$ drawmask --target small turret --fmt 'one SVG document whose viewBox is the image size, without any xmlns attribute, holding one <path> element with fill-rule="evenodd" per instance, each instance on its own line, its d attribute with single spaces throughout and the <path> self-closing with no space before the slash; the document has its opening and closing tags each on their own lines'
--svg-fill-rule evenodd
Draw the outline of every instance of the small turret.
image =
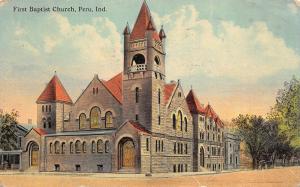
<svg viewBox="0 0 300 187">
<path fill-rule="evenodd" d="M 130 35 L 131 32 L 130 29 L 128 22 L 127 22 L 126 26 L 123 32 L 123 35 Z"/>
<path fill-rule="evenodd" d="M 166 35 L 164 31 L 163 25 L 162 24 L 159 34 L 160 39 L 162 40 L 166 38 Z"/>
<path fill-rule="evenodd" d="M 128 57 L 129 43 L 131 32 L 128 22 L 127 21 L 126 27 L 125 27 L 123 32 L 124 38 L 124 62 L 127 62 L 128 61 Z M 124 70 L 127 69 L 127 65 L 128 64 L 124 63 Z"/>
<path fill-rule="evenodd" d="M 164 30 L 163 25 L 162 25 L 159 33 L 159 37 L 162 42 L 163 53 L 164 52 L 165 52 L 166 37 L 167 37 Z"/>
<path fill-rule="evenodd" d="M 38 128 L 40 128 L 44 129 L 47 133 L 62 132 L 63 130 L 64 117 L 70 107 L 73 103 L 70 97 L 55 72 L 55 74 L 46 87 L 42 93 L 38 98 L 36 102 L 37 104 L 37 120 Z"/>
</svg>

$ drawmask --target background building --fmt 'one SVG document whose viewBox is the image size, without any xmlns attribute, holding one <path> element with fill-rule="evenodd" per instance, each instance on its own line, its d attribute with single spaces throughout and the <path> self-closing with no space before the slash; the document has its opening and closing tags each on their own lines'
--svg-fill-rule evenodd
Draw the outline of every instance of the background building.
<svg viewBox="0 0 300 187">
<path fill-rule="evenodd" d="M 240 140 L 239 136 L 232 133 L 227 132 L 226 131 L 224 140 L 225 148 L 225 169 L 239 169 L 240 167 Z"/>
</svg>

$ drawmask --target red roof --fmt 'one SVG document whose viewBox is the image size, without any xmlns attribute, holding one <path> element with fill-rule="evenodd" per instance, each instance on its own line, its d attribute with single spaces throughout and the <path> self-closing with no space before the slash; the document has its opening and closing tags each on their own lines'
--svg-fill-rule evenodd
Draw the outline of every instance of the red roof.
<svg viewBox="0 0 300 187">
<path fill-rule="evenodd" d="M 176 83 L 169 83 L 171 84 L 166 84 L 164 88 L 164 97 L 165 103 L 167 103 L 172 95 L 173 92 L 176 87 Z"/>
<path fill-rule="evenodd" d="M 216 113 L 213 109 L 209 103 L 205 108 L 205 114 L 207 117 L 211 117 L 215 122 L 218 126 L 223 127 L 223 123 Z"/>
<path fill-rule="evenodd" d="M 205 112 L 205 108 L 203 107 L 202 106 L 198 99 L 194 93 L 191 89 L 186 98 L 186 101 L 188 105 L 189 109 L 191 113 L 197 113 L 197 114 L 199 113 L 204 114 Z"/>
<path fill-rule="evenodd" d="M 148 6 L 144 0 L 138 16 L 134 26 L 132 32 L 130 36 L 130 40 L 144 39 L 145 37 L 146 32 L 148 29 L 153 30 L 153 38 L 156 40 L 160 41 L 159 35 L 157 32 L 152 19 L 151 16 L 150 10 L 149 10 Z M 148 27 L 149 25 L 149 28 Z"/>
<path fill-rule="evenodd" d="M 109 80 L 107 81 L 102 81 L 104 85 L 118 101 L 118 102 L 122 103 L 122 73 L 120 73 L 118 74 Z"/>
<path fill-rule="evenodd" d="M 56 101 L 68 103 L 72 103 L 72 101 L 70 97 L 59 79 L 56 74 L 53 77 L 47 85 L 46 87 L 40 96 L 38 97 L 37 102 L 56 102 Z"/>
<path fill-rule="evenodd" d="M 148 133 L 149 135 L 150 131 L 149 131 L 139 123 L 134 121 L 129 121 L 130 124 L 139 131 L 141 131 L 145 133 Z"/>
<path fill-rule="evenodd" d="M 33 130 L 34 130 L 40 135 L 44 135 L 48 133 L 44 130 L 45 129 L 40 128 L 33 128 Z"/>
</svg>

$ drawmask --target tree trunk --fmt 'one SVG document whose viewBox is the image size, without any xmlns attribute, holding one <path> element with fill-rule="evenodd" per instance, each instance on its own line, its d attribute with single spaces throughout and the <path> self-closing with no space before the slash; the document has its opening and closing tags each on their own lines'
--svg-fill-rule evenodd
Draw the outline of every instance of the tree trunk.
<svg viewBox="0 0 300 187">
<path fill-rule="evenodd" d="M 254 156 L 252 159 L 252 168 L 253 170 L 257 168 L 257 160 Z"/>
</svg>

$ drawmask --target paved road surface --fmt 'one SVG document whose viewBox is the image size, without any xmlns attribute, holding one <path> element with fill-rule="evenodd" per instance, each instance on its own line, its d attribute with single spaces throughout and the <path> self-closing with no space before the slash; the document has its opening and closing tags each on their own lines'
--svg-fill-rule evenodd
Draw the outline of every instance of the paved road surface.
<svg viewBox="0 0 300 187">
<path fill-rule="evenodd" d="M 234 186 L 243 187 L 276 187 L 280 186 L 287 187 L 300 187 L 300 167 L 293 167 L 291 168 L 281 168 L 258 171 L 245 171 L 229 173 L 204 175 L 184 176 L 175 176 L 163 177 L 163 175 L 159 175 L 151 177 L 144 177 L 140 175 L 135 177 L 134 175 L 130 176 L 124 178 L 124 174 L 121 178 L 115 178 L 116 176 L 103 175 L 99 174 L 93 175 L 64 175 L 42 174 L 34 174 L 18 173 L 13 175 L 9 174 L 0 173 L 0 187 L 94 187 L 98 186 L 119 187 L 127 187 L 131 186 L 138 187 L 174 187 L 172 186 L 181 187 L 187 187 L 191 186 L 196 187 L 236 187 Z"/>
</svg>

